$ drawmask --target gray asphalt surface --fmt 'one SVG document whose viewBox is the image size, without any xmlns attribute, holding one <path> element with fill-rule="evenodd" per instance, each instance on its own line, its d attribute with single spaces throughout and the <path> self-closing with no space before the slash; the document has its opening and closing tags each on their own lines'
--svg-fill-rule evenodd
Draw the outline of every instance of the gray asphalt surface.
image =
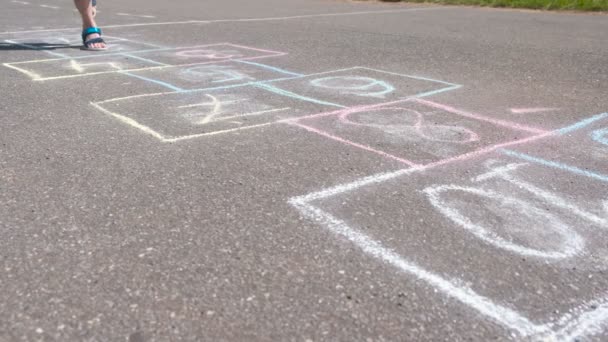
<svg viewBox="0 0 608 342">
<path fill-rule="evenodd" d="M 78 50 L 79 21 L 68 0 L 4 1 L 0 10 L 0 341 L 604 341 L 608 339 L 608 118 L 608 19 L 606 15 L 310 0 L 219 1 L 101 0 L 98 19 L 112 49 L 97 54 Z"/>
</svg>

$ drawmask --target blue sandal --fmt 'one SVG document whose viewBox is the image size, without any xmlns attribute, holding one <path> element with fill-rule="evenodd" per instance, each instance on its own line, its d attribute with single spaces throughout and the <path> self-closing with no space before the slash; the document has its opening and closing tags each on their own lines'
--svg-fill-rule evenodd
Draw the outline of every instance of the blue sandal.
<svg viewBox="0 0 608 342">
<path fill-rule="evenodd" d="M 94 44 L 98 43 L 102 43 L 106 44 L 102 37 L 101 39 L 102 32 L 100 28 L 94 27 L 89 27 L 82 32 L 83 48 L 84 50 L 95 51 L 104 51 L 108 49 L 107 46 L 102 48 L 96 48 L 90 47 Z M 86 40 L 87 35 L 88 36 L 92 34 L 97 34 L 101 35 L 98 37 Z"/>
</svg>

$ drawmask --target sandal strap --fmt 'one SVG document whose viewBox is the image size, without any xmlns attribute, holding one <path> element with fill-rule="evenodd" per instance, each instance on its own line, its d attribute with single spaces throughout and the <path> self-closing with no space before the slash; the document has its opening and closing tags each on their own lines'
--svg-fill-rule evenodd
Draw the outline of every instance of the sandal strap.
<svg viewBox="0 0 608 342">
<path fill-rule="evenodd" d="M 97 34 L 102 35 L 102 31 L 100 28 L 96 27 L 90 27 L 84 30 L 83 29 L 82 36 L 83 42 L 84 42 L 87 36 L 93 34 Z"/>
<path fill-rule="evenodd" d="M 88 47 L 93 44 L 100 43 L 105 43 L 105 42 L 102 37 L 97 37 L 85 41 L 84 44 L 87 48 Z"/>
</svg>

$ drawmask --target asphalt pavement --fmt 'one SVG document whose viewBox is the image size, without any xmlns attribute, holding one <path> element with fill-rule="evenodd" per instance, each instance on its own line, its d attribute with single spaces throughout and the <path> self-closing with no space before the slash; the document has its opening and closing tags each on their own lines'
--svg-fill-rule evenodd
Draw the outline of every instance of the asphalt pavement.
<svg viewBox="0 0 608 342">
<path fill-rule="evenodd" d="M 0 341 L 603 341 L 608 337 L 608 17 L 604 14 L 564 13 L 461 7 L 320 0 L 206 1 L 100 0 L 98 20 L 110 49 L 102 52 L 81 51 L 79 19 L 68 0 L 4 0 L 0 5 Z"/>
</svg>

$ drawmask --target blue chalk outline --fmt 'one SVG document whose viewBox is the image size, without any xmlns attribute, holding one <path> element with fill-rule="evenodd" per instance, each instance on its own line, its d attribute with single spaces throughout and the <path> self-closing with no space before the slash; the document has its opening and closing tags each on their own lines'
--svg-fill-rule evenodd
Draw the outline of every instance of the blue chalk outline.
<svg viewBox="0 0 608 342">
<path fill-rule="evenodd" d="M 256 66 L 273 71 L 285 74 L 294 76 L 295 77 L 303 77 L 306 75 L 298 73 L 297 73 L 283 69 L 272 66 L 267 65 L 265 64 L 248 61 L 242 60 L 233 60 L 236 62 Z"/>
<path fill-rule="evenodd" d="M 349 108 L 342 105 L 324 101 L 304 96 L 291 92 L 285 90 L 271 85 L 269 85 L 264 82 L 253 82 L 252 85 L 262 89 L 264 89 L 282 96 L 289 97 L 304 101 L 318 104 L 325 105 L 333 106 L 339 108 Z"/>
<path fill-rule="evenodd" d="M 566 171 L 579 175 L 591 178 L 605 182 L 608 182 L 608 175 L 605 175 L 593 172 L 576 167 L 565 164 L 544 159 L 536 157 L 523 153 L 512 150 L 504 149 L 499 150 L 505 154 L 509 156 L 521 159 L 526 161 L 561 170 Z"/>
<path fill-rule="evenodd" d="M 567 134 L 583 128 L 596 122 L 600 120 L 608 117 L 608 112 L 604 113 L 598 114 L 586 119 L 580 121 L 576 123 L 566 127 L 557 130 L 557 133 L 561 135 Z"/>
<path fill-rule="evenodd" d="M 448 85 L 447 87 L 420 93 L 414 95 L 401 98 L 402 99 L 423 98 L 458 89 L 462 87 L 462 85 L 457 84 L 435 79 L 411 75 L 397 73 L 366 67 L 357 66 L 350 68 L 344 69 L 298 76 L 294 77 L 274 79 L 272 80 L 262 81 L 259 83 L 271 83 L 308 77 L 323 75 L 353 70 L 366 70 L 403 77 L 426 81 Z M 271 91 L 287 96 L 300 99 L 310 99 L 310 98 L 285 90 L 274 85 Z M 336 104 L 331 104 L 343 108 L 349 108 L 347 106 Z M 319 103 L 320 100 L 315 100 L 315 103 Z M 320 102 L 329 103 L 324 101 Z"/>
<path fill-rule="evenodd" d="M 572 173 L 605 182 L 608 182 L 608 175 L 598 173 L 586 170 L 573 166 L 537 157 L 527 154 L 507 149 L 499 149 L 504 154 L 530 162 Z M 608 112 L 599 114 L 593 116 L 566 127 L 554 131 L 559 135 L 564 135 L 579 130 L 607 117 L 608 119 Z M 603 137 L 608 133 L 608 128 L 604 128 L 593 131 L 591 134 L 592 139 L 600 143 L 608 145 L 608 138 Z"/>
<path fill-rule="evenodd" d="M 119 74 L 123 74 L 132 77 L 137 78 L 142 80 L 160 85 L 172 90 L 176 92 L 184 92 L 184 89 L 180 88 L 169 83 L 165 82 L 155 79 L 149 78 L 131 73 L 132 72 L 119 72 Z"/>
</svg>

